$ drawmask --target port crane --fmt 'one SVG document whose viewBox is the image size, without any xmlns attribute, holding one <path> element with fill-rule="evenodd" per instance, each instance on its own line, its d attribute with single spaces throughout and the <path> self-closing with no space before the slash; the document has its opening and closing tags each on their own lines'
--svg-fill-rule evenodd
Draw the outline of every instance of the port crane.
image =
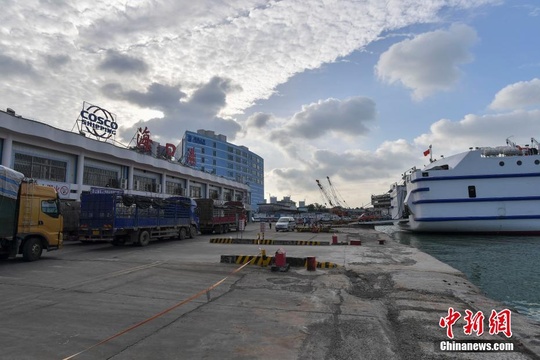
<svg viewBox="0 0 540 360">
<path fill-rule="evenodd" d="M 326 189 L 319 180 L 316 180 L 318 186 L 326 202 L 332 207 L 331 212 L 341 217 L 347 214 L 346 213 L 343 208 L 342 201 L 347 206 L 344 200 L 340 201 L 336 191 L 331 182 L 329 177 L 327 176 L 328 181 L 330 189 L 330 194 Z"/>
<path fill-rule="evenodd" d="M 316 182 L 322 194 L 324 199 L 329 205 L 333 207 L 334 205 L 330 196 L 326 190 L 317 178 L 316 181 Z"/>
<path fill-rule="evenodd" d="M 333 185 L 328 175 L 327 178 L 332 196 L 333 196 L 334 202 L 336 205 L 336 206 L 348 208 L 349 207 L 345 200 L 344 199 Z"/>
</svg>

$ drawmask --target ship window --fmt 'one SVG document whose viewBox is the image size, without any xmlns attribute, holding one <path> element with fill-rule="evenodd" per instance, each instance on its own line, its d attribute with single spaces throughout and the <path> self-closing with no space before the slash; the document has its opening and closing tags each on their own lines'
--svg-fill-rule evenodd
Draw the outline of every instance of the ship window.
<svg viewBox="0 0 540 360">
<path fill-rule="evenodd" d="M 476 198 L 476 190 L 475 186 L 468 186 L 468 190 L 469 198 Z"/>
<path fill-rule="evenodd" d="M 504 166 L 505 165 L 504 161 L 500 161 L 499 164 L 500 166 Z"/>
<path fill-rule="evenodd" d="M 517 162 L 518 167 L 519 166 L 522 165 L 522 161 L 520 160 L 518 161 Z"/>
<path fill-rule="evenodd" d="M 535 160 L 534 164 L 535 163 L 537 165 L 539 165 L 540 164 L 540 160 Z"/>
</svg>

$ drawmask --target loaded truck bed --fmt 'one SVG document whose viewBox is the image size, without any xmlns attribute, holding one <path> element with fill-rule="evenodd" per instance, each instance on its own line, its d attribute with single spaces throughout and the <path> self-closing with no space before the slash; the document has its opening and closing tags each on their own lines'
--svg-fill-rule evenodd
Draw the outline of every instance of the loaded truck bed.
<svg viewBox="0 0 540 360">
<path fill-rule="evenodd" d="M 148 240 L 166 238 L 181 238 L 196 236 L 198 223 L 194 213 L 196 205 L 192 199 L 184 197 L 172 197 L 165 199 L 140 196 L 117 194 L 90 194 L 81 195 L 81 207 L 79 233 L 79 240 L 84 241 L 110 241 L 115 245 L 127 243 L 133 243 L 143 246 L 148 244 Z"/>
</svg>

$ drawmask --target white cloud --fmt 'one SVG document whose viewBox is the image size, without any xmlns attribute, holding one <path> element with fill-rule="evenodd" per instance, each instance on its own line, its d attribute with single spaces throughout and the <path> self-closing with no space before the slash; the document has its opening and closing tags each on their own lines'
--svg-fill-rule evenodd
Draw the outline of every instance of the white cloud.
<svg viewBox="0 0 540 360">
<path fill-rule="evenodd" d="M 268 189 L 280 188 L 286 193 L 320 197 L 314 179 L 329 176 L 355 204 L 368 199 L 371 194 L 386 191 L 389 184 L 421 155 L 416 144 L 409 144 L 402 140 L 384 143 L 374 152 L 363 150 L 361 145 L 376 117 L 376 105 L 369 98 L 352 93 L 348 99 L 325 99 L 302 107 L 298 105 L 296 114 L 277 119 L 273 114 L 256 114 L 243 121 L 236 121 L 248 107 L 273 95 L 277 87 L 296 75 L 342 58 L 397 30 L 417 25 L 438 22 L 438 14 L 495 3 L 500 0 L 394 0 L 338 1 L 200 0 L 134 0 L 26 1 L 4 0 L 0 20 L 0 71 L 7 81 L 0 82 L 1 106 L 14 108 L 20 114 L 65 129 L 71 129 L 84 100 L 103 107 L 117 115 L 123 137 L 129 140 L 137 126 L 148 126 L 154 139 L 161 142 L 174 142 L 187 130 L 205 128 L 227 135 L 231 141 L 235 135 L 241 138 L 239 142 L 265 158 Z M 426 36 L 426 43 L 434 36 L 453 46 L 460 56 L 451 55 L 444 69 L 447 77 L 430 85 L 413 66 L 411 87 L 422 96 L 445 87 L 457 78 L 453 70 L 469 58 L 468 48 L 475 38 L 474 30 L 466 27 L 459 27 Z M 390 75 L 403 82 L 406 68 Z"/>
<path fill-rule="evenodd" d="M 314 69 L 364 47 L 383 33 L 414 24 L 434 22 L 440 9 L 473 7 L 497 1 L 483 0 L 464 2 L 456 0 L 438 1 L 415 0 L 382 2 L 378 0 L 331 2 L 314 0 L 305 2 L 253 0 L 225 1 L 177 1 L 169 0 L 124 2 L 118 1 L 26 1 L 5 0 L 0 19 L 2 38 L 0 52 L 16 69 L 26 68 L 34 70 L 8 84 L 0 85 L 6 105 L 34 111 L 28 115 L 71 129 L 73 115 L 77 114 L 83 100 L 106 107 L 117 113 L 119 120 L 133 124 L 140 120 L 140 109 L 121 101 L 114 101 L 99 93 L 99 89 L 108 83 L 119 82 L 125 90 L 142 91 L 155 82 L 167 87 L 179 84 L 188 95 L 213 77 L 229 78 L 243 90 L 229 94 L 219 116 L 225 117 L 240 113 L 257 101 L 271 96 L 279 84 L 283 84 L 291 77 L 308 69 Z M 100 71 L 99 66 L 104 64 L 111 50 L 121 55 L 140 71 L 147 71 L 144 76 L 134 76 L 130 73 Z M 57 59 L 70 59 L 63 62 L 61 70 L 50 71 L 51 54 Z M 37 76 L 46 77 L 45 81 L 37 83 Z M 13 89 L 25 89 L 24 96 Z"/>
<path fill-rule="evenodd" d="M 390 83 L 400 83 L 413 91 L 413 98 L 420 100 L 437 92 L 450 90 L 457 82 L 461 74 L 459 65 L 472 61 L 472 55 L 469 49 L 478 39 L 475 30 L 466 25 L 452 25 L 449 30 L 439 30 L 422 34 L 393 45 L 388 50 L 382 54 L 376 67 L 376 72 L 380 79 Z"/>
<path fill-rule="evenodd" d="M 463 151 L 471 147 L 477 147 L 505 145 L 505 139 L 511 137 L 516 143 L 523 144 L 528 143 L 531 137 L 540 137 L 540 110 L 532 111 L 517 111 L 509 113 L 486 115 L 480 115 L 468 114 L 462 119 L 456 122 L 445 119 L 440 120 L 431 125 L 430 129 L 430 133 L 421 135 L 413 141 L 419 146 L 426 146 L 432 143 L 434 152 L 437 156 L 444 155 L 450 155 L 454 153 Z"/>
<path fill-rule="evenodd" d="M 371 194 L 381 194 L 389 190 L 392 184 L 401 180 L 400 175 L 413 166 L 421 167 L 429 163 L 422 153 L 432 143 L 433 159 L 466 151 L 471 147 L 497 146 L 504 145 L 507 138 L 521 145 L 529 144 L 531 137 L 540 138 L 540 110 L 520 111 L 503 114 L 481 115 L 469 114 L 457 121 L 442 119 L 432 124 L 430 131 L 417 137 L 410 143 L 403 139 L 382 142 L 375 151 L 359 150 L 347 150 L 343 151 L 322 149 L 305 152 L 304 161 L 291 162 L 281 156 L 281 167 L 279 161 L 273 163 L 273 170 L 266 172 L 265 181 L 273 186 L 267 190 L 271 192 L 278 191 L 283 194 L 297 194 L 305 198 L 308 203 L 325 203 L 314 180 L 326 181 L 326 176 L 330 176 L 333 182 L 347 201 L 356 206 L 369 202 Z M 335 137 L 331 141 L 338 141 Z"/>
<path fill-rule="evenodd" d="M 493 101 L 489 106 L 491 109 L 498 110 L 516 109 L 525 108 L 531 106 L 540 106 L 540 79 L 536 78 L 529 81 L 522 81 L 507 86 L 497 93 Z"/>
</svg>

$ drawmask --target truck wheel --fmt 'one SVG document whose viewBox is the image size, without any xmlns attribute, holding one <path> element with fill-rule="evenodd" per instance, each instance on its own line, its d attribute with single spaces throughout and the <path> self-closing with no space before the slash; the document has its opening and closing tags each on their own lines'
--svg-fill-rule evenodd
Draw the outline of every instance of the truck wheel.
<svg viewBox="0 0 540 360">
<path fill-rule="evenodd" d="M 36 238 L 29 238 L 25 243 L 23 249 L 23 259 L 28 262 L 38 260 L 41 256 L 43 249 L 42 245 L 40 240 Z"/>
<path fill-rule="evenodd" d="M 187 235 L 186 230 L 185 228 L 181 228 L 179 234 L 179 239 L 181 240 L 185 240 L 186 236 Z"/>
<path fill-rule="evenodd" d="M 219 225 L 215 227 L 215 233 L 218 234 L 222 234 L 223 232 L 222 226 L 220 225 Z"/>
<path fill-rule="evenodd" d="M 149 244 L 150 240 L 150 235 L 148 231 L 144 230 L 139 233 L 139 237 L 138 244 L 140 246 L 146 246 Z"/>
<path fill-rule="evenodd" d="M 192 225 L 191 227 L 190 225 L 190 229 L 189 238 L 195 238 L 195 237 L 197 234 L 197 229 L 196 227 Z"/>
</svg>

